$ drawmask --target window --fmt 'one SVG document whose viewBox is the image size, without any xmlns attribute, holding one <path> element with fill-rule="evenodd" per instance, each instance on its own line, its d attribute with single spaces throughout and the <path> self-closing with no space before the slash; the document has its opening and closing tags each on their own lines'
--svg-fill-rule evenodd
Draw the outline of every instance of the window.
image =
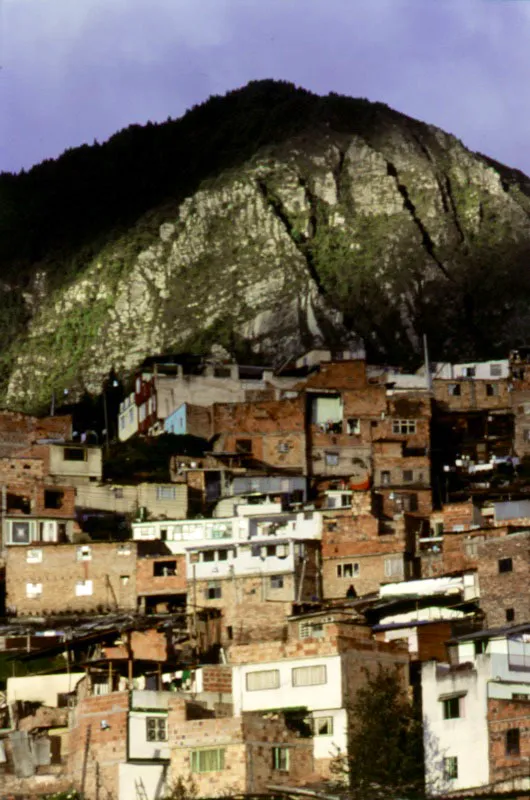
<svg viewBox="0 0 530 800">
<path fill-rule="evenodd" d="M 476 368 L 474 367 L 465 367 L 464 369 L 464 373 L 465 377 L 471 378 L 475 377 L 476 373 Z"/>
<path fill-rule="evenodd" d="M 85 461 L 87 456 L 87 451 L 83 448 L 65 447 L 63 450 L 63 460 L 68 461 L 74 461 L 78 462 Z"/>
<path fill-rule="evenodd" d="M 455 696 L 443 700 L 443 718 L 447 720 L 448 719 L 455 719 L 461 717 L 461 696 Z"/>
<path fill-rule="evenodd" d="M 119 544 L 117 548 L 117 555 L 126 556 L 132 555 L 131 554 L 131 549 L 130 545 L 126 544 Z"/>
<path fill-rule="evenodd" d="M 27 563 L 42 563 L 42 550 L 38 549 L 31 549 L 26 551 L 26 559 Z"/>
<path fill-rule="evenodd" d="M 118 487 L 114 489 L 114 493 L 115 499 L 123 499 L 124 495 L 123 488 L 119 487 Z"/>
<path fill-rule="evenodd" d="M 327 671 L 325 665 L 319 665 L 315 666 L 310 666 L 294 668 L 292 670 L 292 683 L 294 687 L 298 687 L 316 685 L 321 685 L 327 683 Z"/>
<path fill-rule="evenodd" d="M 360 566 L 358 562 L 353 562 L 349 563 L 345 563 L 337 565 L 337 578 L 350 578 L 354 577 L 359 576 L 360 572 Z"/>
<path fill-rule="evenodd" d="M 281 442 L 280 444 L 279 442 L 277 449 L 279 453 L 288 453 L 290 448 L 289 447 L 289 443 L 287 442 Z"/>
<path fill-rule="evenodd" d="M 219 561 L 227 561 L 228 559 L 228 552 L 230 552 L 226 549 L 224 549 L 217 551 L 218 562 Z"/>
<path fill-rule="evenodd" d="M 93 594 L 93 584 L 92 580 L 87 580 L 85 581 L 77 581 L 75 587 L 75 592 L 76 596 L 89 596 Z"/>
<path fill-rule="evenodd" d="M 325 736 L 333 734 L 333 717 L 318 717 L 312 719 L 313 736 Z"/>
<path fill-rule="evenodd" d="M 42 595 L 42 584 L 40 583 L 36 584 L 28 583 L 26 585 L 26 597 L 32 599 L 36 599 Z"/>
<path fill-rule="evenodd" d="M 403 470 L 403 482 L 406 483 L 412 483 L 414 475 L 413 474 L 413 470 Z"/>
<path fill-rule="evenodd" d="M 13 522 L 11 529 L 11 544 L 30 544 L 30 522 Z"/>
<path fill-rule="evenodd" d="M 326 453 L 325 456 L 325 460 L 326 466 L 338 466 L 339 464 L 339 457 L 338 453 Z"/>
<path fill-rule="evenodd" d="M 46 489 L 44 493 L 44 505 L 46 509 L 60 509 L 63 504 L 64 492 L 57 490 L 52 490 Z"/>
<path fill-rule="evenodd" d="M 284 577 L 281 575 L 273 576 L 275 575 L 271 576 L 270 577 L 270 588 L 273 589 L 280 589 L 284 588 Z"/>
<path fill-rule="evenodd" d="M 130 576 L 128 575 L 121 575 L 120 578 L 120 582 L 123 587 L 127 586 L 129 584 L 130 580 Z"/>
<path fill-rule="evenodd" d="M 76 561 L 87 561 L 91 560 L 91 549 L 89 545 L 84 545 L 76 548 Z"/>
<path fill-rule="evenodd" d="M 474 649 L 475 655 L 479 655 L 487 652 L 488 639 L 481 639 L 479 640 L 475 640 L 474 645 Z"/>
<path fill-rule="evenodd" d="M 319 623 L 301 622 L 299 625 L 299 635 L 300 639 L 311 638 L 324 638 L 324 627 L 323 623 Z"/>
<path fill-rule="evenodd" d="M 272 747 L 272 765 L 273 769 L 278 771 L 285 772 L 289 772 L 289 748 L 285 747 Z"/>
<path fill-rule="evenodd" d="M 134 421 L 134 412 L 133 408 L 130 408 L 129 413 L 129 422 L 131 425 Z"/>
<path fill-rule="evenodd" d="M 207 550 L 209 551 L 204 551 L 202 554 L 202 558 L 203 562 L 210 563 L 215 561 L 215 550 Z"/>
<path fill-rule="evenodd" d="M 443 771 L 445 780 L 452 780 L 458 778 L 458 759 L 454 755 L 449 757 L 444 757 L 443 762 Z"/>
<path fill-rule="evenodd" d="M 252 439 L 236 439 L 235 444 L 235 449 L 236 453 L 243 454 L 252 454 Z"/>
<path fill-rule="evenodd" d="M 385 577 L 392 578 L 401 578 L 404 576 L 403 559 L 401 555 L 395 556 L 390 556 L 384 559 L 384 571 Z"/>
<path fill-rule="evenodd" d="M 160 577 L 175 576 L 177 573 L 177 564 L 176 560 L 172 561 L 155 561 L 153 564 L 153 577 Z"/>
<path fill-rule="evenodd" d="M 167 719 L 164 717 L 146 717 L 146 738 L 148 742 L 156 742 L 167 741 L 168 737 L 167 732 Z"/>
<path fill-rule="evenodd" d="M 461 388 L 460 384 L 456 383 L 451 383 L 449 384 L 448 385 L 448 392 L 449 396 L 460 396 L 461 394 Z"/>
<path fill-rule="evenodd" d="M 507 608 L 505 611 L 506 621 L 509 622 L 513 622 L 515 619 L 515 612 L 514 608 Z"/>
<path fill-rule="evenodd" d="M 276 545 L 267 545 L 266 548 L 266 556 L 269 557 L 275 557 L 276 555 Z"/>
<path fill-rule="evenodd" d="M 530 428 L 525 428 L 523 431 L 523 441 L 526 443 L 530 443 Z"/>
<path fill-rule="evenodd" d="M 207 588 L 205 591 L 206 599 L 211 600 L 216 599 L 220 599 L 222 596 L 222 588 L 220 584 L 211 582 L 213 583 L 209 583 Z"/>
<path fill-rule="evenodd" d="M 520 728 L 511 728 L 506 731 L 505 744 L 505 749 L 506 755 L 511 756 L 520 756 Z"/>
<path fill-rule="evenodd" d="M 400 495 L 396 495 L 396 501 L 399 507 L 400 505 L 404 512 L 413 512 L 417 511 L 418 507 L 418 499 L 417 494 L 404 494 Z"/>
<path fill-rule="evenodd" d="M 360 419 L 356 418 L 348 418 L 347 423 L 347 433 L 350 435 L 360 435 L 361 431 L 360 424 Z"/>
<path fill-rule="evenodd" d="M 176 487 L 166 486 L 157 486 L 156 493 L 156 497 L 157 501 L 164 500 L 176 500 Z"/>
<path fill-rule="evenodd" d="M 493 377 L 501 377 L 502 375 L 502 365 L 500 364 L 490 364 L 490 376 Z"/>
<path fill-rule="evenodd" d="M 490 397 L 493 396 L 498 396 L 499 392 L 499 389 L 498 384 L 487 383 L 489 384 L 486 384 L 486 395 Z"/>
<path fill-rule="evenodd" d="M 192 750 L 190 754 L 190 764 L 192 773 L 200 773 L 220 771 L 224 770 L 225 766 L 225 750 L 220 748 L 209 748 L 211 749 Z"/>
<path fill-rule="evenodd" d="M 390 485 L 391 481 L 391 475 L 390 471 L 386 470 L 382 470 L 384 471 L 381 471 L 381 481 L 382 485 Z"/>
<path fill-rule="evenodd" d="M 403 435 L 416 433 L 416 420 L 403 419 L 401 420 L 393 420 L 392 425 L 392 429 L 394 434 L 399 434 Z"/>
<path fill-rule="evenodd" d="M 274 689 L 278 689 L 280 684 L 279 675 L 279 670 L 263 670 L 246 673 L 246 687 L 247 691 L 256 691 Z"/>
<path fill-rule="evenodd" d="M 503 558 L 498 560 L 498 569 L 499 573 L 504 573 L 511 572 L 513 568 L 512 558 Z"/>
</svg>

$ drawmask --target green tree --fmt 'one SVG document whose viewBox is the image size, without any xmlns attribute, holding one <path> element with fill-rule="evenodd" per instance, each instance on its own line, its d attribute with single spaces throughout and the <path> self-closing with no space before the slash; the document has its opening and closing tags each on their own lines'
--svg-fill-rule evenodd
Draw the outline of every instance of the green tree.
<svg viewBox="0 0 530 800">
<path fill-rule="evenodd" d="M 381 669 L 375 674 L 366 673 L 366 683 L 357 693 L 349 709 L 350 725 L 348 754 L 337 754 L 332 766 L 334 774 L 348 781 L 351 797 L 360 800 L 377 800 L 384 798 L 420 798 L 425 796 L 424 779 L 423 738 L 421 719 L 406 693 L 398 672 Z"/>
</svg>

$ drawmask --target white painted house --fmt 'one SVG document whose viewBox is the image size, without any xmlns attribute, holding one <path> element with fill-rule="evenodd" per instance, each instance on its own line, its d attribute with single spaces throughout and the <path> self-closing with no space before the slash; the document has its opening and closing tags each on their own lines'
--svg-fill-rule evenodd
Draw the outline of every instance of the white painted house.
<svg viewBox="0 0 530 800">
<path fill-rule="evenodd" d="M 132 524 L 133 540 L 159 540 L 164 541 L 173 554 L 183 554 L 191 548 L 215 544 L 218 541 L 223 544 L 248 541 L 252 539 L 269 537 L 320 540 L 322 533 L 322 513 L 315 511 L 310 511 L 288 514 L 263 512 L 261 514 L 208 519 L 152 520 L 145 522 Z"/>
<path fill-rule="evenodd" d="M 487 711 L 489 698 L 510 700 L 515 696 L 530 696 L 530 625 L 476 632 L 453 640 L 452 664 L 441 664 L 433 661 L 423 664 L 421 677 L 425 746 L 425 761 L 427 780 L 432 793 L 439 794 L 479 787 L 486 787 L 490 784 L 489 745 Z M 530 788 L 530 777 L 525 788 Z"/>
<path fill-rule="evenodd" d="M 347 748 L 347 713 L 343 694 L 345 682 L 343 658 L 340 653 L 319 656 L 285 658 L 232 666 L 234 715 L 238 716 L 243 712 L 256 710 L 306 708 L 312 721 L 314 737 L 314 759 L 331 759 L 339 750 L 345 752 Z"/>
</svg>

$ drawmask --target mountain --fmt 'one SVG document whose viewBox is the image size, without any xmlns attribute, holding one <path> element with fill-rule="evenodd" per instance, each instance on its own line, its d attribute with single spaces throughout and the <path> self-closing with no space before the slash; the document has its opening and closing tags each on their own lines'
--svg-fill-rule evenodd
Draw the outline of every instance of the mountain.
<svg viewBox="0 0 530 800">
<path fill-rule="evenodd" d="M 284 82 L 259 81 L 193 108 L 181 119 L 126 128 L 105 143 L 75 148 L 20 175 L 0 174 L 0 378 L 5 404 L 39 411 L 54 392 L 98 392 L 111 368 L 126 376 L 145 356 L 165 352 L 207 352 L 217 344 L 243 360 L 279 363 L 318 342 L 334 345 L 363 336 L 371 359 L 413 365 L 421 355 L 421 335 L 427 333 L 433 359 L 493 358 L 530 338 L 530 277 L 527 266 L 530 249 L 530 178 L 468 149 L 456 137 L 376 103 L 334 95 L 319 97 Z"/>
</svg>

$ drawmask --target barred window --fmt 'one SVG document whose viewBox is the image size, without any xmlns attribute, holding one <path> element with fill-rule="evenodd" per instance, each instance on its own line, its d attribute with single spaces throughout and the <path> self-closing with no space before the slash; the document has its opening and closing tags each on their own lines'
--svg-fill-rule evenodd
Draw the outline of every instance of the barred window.
<svg viewBox="0 0 530 800">
<path fill-rule="evenodd" d="M 167 741 L 168 737 L 167 732 L 167 719 L 164 717 L 146 717 L 146 737 L 148 742 L 154 742 Z"/>
</svg>

